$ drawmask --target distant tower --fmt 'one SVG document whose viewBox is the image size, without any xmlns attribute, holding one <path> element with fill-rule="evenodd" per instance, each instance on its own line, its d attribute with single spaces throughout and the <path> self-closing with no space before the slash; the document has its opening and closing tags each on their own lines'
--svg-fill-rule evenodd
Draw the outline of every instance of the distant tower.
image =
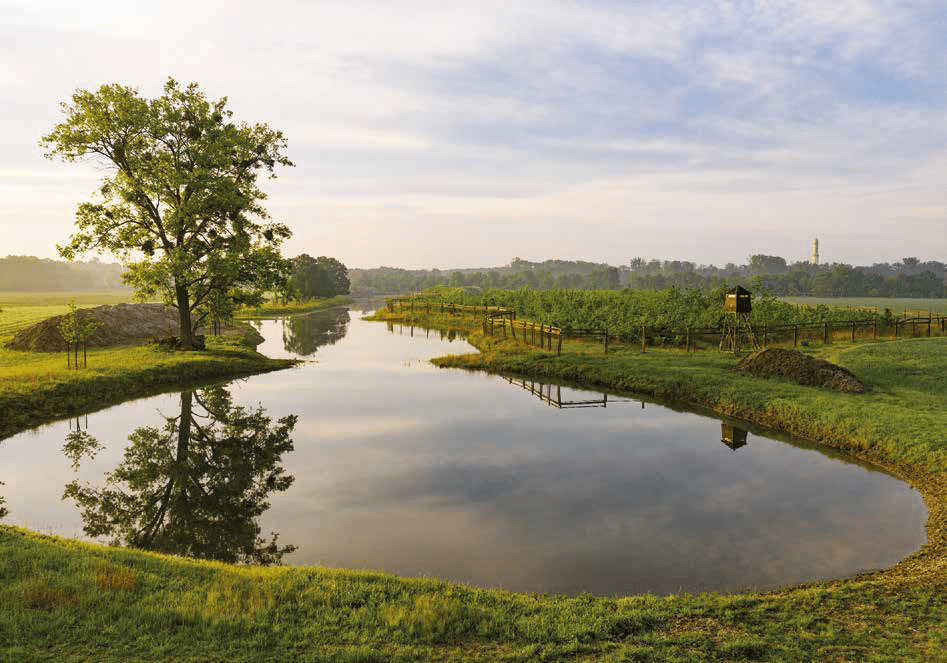
<svg viewBox="0 0 947 663">
<path fill-rule="evenodd" d="M 813 242 L 813 252 L 811 261 L 813 265 L 819 265 L 819 254 L 818 249 L 819 245 L 818 238 L 815 238 Z"/>
</svg>

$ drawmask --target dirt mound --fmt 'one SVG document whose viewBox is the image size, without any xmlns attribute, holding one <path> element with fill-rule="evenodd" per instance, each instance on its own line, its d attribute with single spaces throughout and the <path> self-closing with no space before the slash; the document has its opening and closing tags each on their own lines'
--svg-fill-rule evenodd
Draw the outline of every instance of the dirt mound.
<svg viewBox="0 0 947 663">
<path fill-rule="evenodd" d="M 741 360 L 737 365 L 737 369 L 758 377 L 778 377 L 790 380 L 803 385 L 821 387 L 834 391 L 846 393 L 864 393 L 868 388 L 848 370 L 832 363 L 792 350 L 770 348 L 756 351 Z"/>
<path fill-rule="evenodd" d="M 76 314 L 81 318 L 91 317 L 98 321 L 98 327 L 87 340 L 88 347 L 99 347 L 145 343 L 157 337 L 179 334 L 179 318 L 177 310 L 158 304 L 120 304 L 102 306 L 89 309 L 80 309 Z M 66 344 L 58 327 L 64 316 L 55 316 L 18 332 L 6 347 L 17 350 L 48 352 L 66 350 Z"/>
</svg>

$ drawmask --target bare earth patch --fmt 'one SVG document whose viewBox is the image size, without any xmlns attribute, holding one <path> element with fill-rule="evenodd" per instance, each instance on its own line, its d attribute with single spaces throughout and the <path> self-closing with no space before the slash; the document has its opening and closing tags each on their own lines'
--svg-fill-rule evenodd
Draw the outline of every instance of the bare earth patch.
<svg viewBox="0 0 947 663">
<path fill-rule="evenodd" d="M 165 338 L 179 334 L 179 317 L 176 310 L 162 305 L 149 303 L 129 304 L 125 303 L 78 310 L 77 315 L 81 318 L 92 317 L 98 322 L 98 326 L 88 339 L 88 347 L 103 347 L 147 343 L 157 338 Z M 65 316 L 54 316 L 17 332 L 7 347 L 13 350 L 43 352 L 53 352 L 66 350 L 66 343 L 58 327 Z"/>
<path fill-rule="evenodd" d="M 778 377 L 808 386 L 816 386 L 843 393 L 864 393 L 868 389 L 857 377 L 845 368 L 824 360 L 815 358 L 797 351 L 777 348 L 768 348 L 753 352 L 738 363 L 737 369 L 757 377 Z"/>
</svg>

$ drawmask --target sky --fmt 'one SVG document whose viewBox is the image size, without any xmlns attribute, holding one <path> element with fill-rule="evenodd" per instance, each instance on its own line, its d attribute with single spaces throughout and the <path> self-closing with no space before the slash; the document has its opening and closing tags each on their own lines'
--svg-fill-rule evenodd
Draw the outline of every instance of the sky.
<svg viewBox="0 0 947 663">
<path fill-rule="evenodd" d="M 447 268 L 506 265 L 514 256 L 529 260 L 556 258 L 627 264 L 632 257 L 687 260 L 702 264 L 742 263 L 756 252 L 805 261 L 818 236 L 822 261 L 871 265 L 911 257 L 947 261 L 947 2 L 931 1 L 855 0 L 492 2 L 308 1 L 0 1 L 0 254 L 53 257 L 72 232 L 76 205 L 90 199 L 104 173 L 100 166 L 46 160 L 38 140 L 63 118 L 59 105 L 75 91 L 115 82 L 135 87 L 146 97 L 158 96 L 167 77 L 198 84 L 211 99 L 226 96 L 236 119 L 267 124 L 286 133 L 293 166 L 265 184 L 270 214 L 294 230 L 283 254 L 330 255 L 351 267 Z"/>
</svg>

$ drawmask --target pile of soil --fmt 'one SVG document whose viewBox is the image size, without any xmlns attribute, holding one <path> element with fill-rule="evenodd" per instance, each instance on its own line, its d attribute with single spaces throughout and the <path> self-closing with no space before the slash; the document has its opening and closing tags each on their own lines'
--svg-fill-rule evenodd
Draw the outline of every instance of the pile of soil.
<svg viewBox="0 0 947 663">
<path fill-rule="evenodd" d="M 179 333 L 179 316 L 177 310 L 158 304 L 118 304 L 78 310 L 77 314 L 80 318 L 93 317 L 99 324 L 87 341 L 88 347 L 99 347 L 147 343 L 157 337 L 166 337 Z M 65 316 L 54 316 L 17 332 L 6 348 L 15 350 L 48 352 L 65 350 L 67 345 L 59 329 L 60 323 Z"/>
<path fill-rule="evenodd" d="M 864 393 L 868 389 L 856 376 L 846 369 L 830 362 L 812 357 L 798 351 L 774 348 L 769 348 L 756 351 L 741 360 L 737 365 L 737 369 L 758 377 L 778 377 L 790 380 L 802 385 L 822 387 L 833 391 L 845 393 Z"/>
</svg>

